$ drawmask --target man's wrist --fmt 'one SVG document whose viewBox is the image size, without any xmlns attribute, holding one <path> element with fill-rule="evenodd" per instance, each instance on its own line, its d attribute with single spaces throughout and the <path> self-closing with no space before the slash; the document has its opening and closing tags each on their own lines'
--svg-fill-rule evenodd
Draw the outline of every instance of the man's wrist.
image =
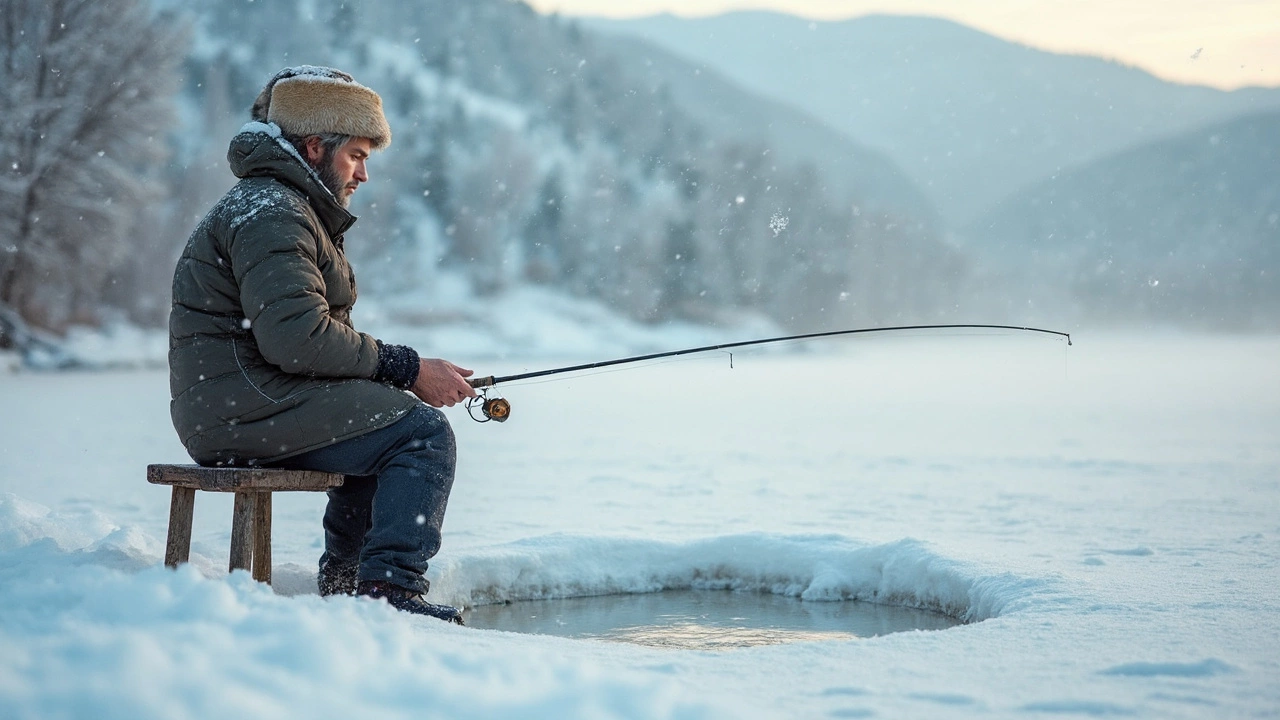
<svg viewBox="0 0 1280 720">
<path fill-rule="evenodd" d="M 419 355 L 412 347 L 401 345 L 385 344 L 381 341 L 377 341 L 379 354 L 378 363 L 372 379 L 376 382 L 386 383 L 401 389 L 407 389 L 413 386 L 417 379 L 420 369 Z"/>
</svg>

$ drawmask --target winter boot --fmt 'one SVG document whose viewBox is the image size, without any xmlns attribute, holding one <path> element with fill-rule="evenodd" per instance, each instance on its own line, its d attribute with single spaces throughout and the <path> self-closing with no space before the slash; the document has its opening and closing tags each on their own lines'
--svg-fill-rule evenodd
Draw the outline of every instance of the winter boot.
<svg viewBox="0 0 1280 720">
<path fill-rule="evenodd" d="M 415 614 L 430 616 L 460 625 L 464 625 L 461 610 L 450 606 L 429 603 L 417 592 L 384 582 L 376 581 L 360 581 L 356 595 L 379 599 L 386 599 L 391 606 L 399 610 Z"/>
<path fill-rule="evenodd" d="M 325 597 L 335 595 L 355 595 L 357 591 L 357 585 L 358 565 L 345 565 L 332 562 L 327 562 L 318 569 L 317 582 L 320 596 Z"/>
</svg>

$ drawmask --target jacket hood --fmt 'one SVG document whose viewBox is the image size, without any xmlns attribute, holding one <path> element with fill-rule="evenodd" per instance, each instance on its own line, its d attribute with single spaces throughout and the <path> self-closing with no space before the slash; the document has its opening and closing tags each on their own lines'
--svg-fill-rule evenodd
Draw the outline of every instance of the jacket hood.
<svg viewBox="0 0 1280 720">
<path fill-rule="evenodd" d="M 357 218 L 340 205 L 334 196 L 323 184 L 313 169 L 305 163 L 294 147 L 282 136 L 280 128 L 273 123 L 252 122 L 244 125 L 231 141 L 227 156 L 233 174 L 238 178 L 267 176 L 280 180 L 296 188 L 304 194 L 332 237 L 336 238 L 346 232 Z"/>
</svg>

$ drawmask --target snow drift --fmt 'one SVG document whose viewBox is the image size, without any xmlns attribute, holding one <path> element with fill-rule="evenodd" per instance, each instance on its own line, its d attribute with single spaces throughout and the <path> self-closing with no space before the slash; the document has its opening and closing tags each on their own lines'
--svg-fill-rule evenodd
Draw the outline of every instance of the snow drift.
<svg viewBox="0 0 1280 720">
<path fill-rule="evenodd" d="M 771 593 L 811 601 L 860 600 L 936 611 L 971 623 L 997 616 L 1013 603 L 1030 599 L 1037 589 L 1046 589 L 1049 581 L 1024 579 L 1009 575 L 989 576 L 932 552 L 925 543 L 910 539 L 869 547 L 837 535 L 793 536 L 746 534 L 682 542 L 552 535 L 474 551 L 439 562 L 433 570 L 433 598 L 466 606 L 512 601 L 694 589 Z"/>
</svg>

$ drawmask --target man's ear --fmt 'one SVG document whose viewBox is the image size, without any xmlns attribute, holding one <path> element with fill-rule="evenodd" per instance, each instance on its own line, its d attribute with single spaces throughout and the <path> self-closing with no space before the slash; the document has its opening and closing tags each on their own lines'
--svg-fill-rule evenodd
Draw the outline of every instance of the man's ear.
<svg viewBox="0 0 1280 720">
<path fill-rule="evenodd" d="M 323 155 L 322 139 L 317 135 L 306 137 L 304 144 L 306 157 L 309 163 L 314 165 L 322 159 Z"/>
</svg>

